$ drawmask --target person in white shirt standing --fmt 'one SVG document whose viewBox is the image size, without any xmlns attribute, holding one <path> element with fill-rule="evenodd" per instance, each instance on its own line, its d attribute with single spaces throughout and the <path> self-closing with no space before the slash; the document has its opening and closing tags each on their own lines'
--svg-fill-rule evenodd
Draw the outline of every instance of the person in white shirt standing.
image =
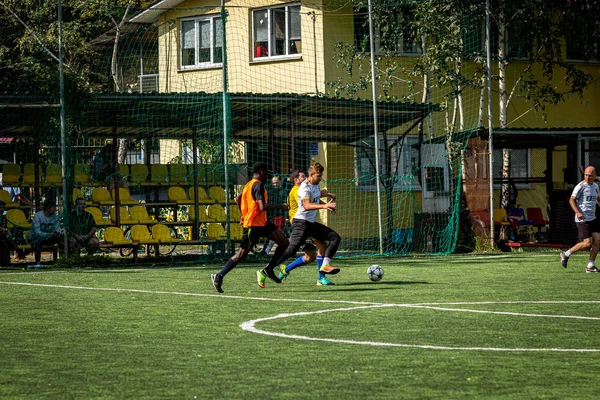
<svg viewBox="0 0 600 400">
<path fill-rule="evenodd" d="M 596 175 L 595 167 L 589 166 L 584 170 L 584 180 L 575 187 L 569 201 L 571 207 L 575 213 L 575 220 L 578 231 L 580 242 L 565 252 L 560 252 L 561 264 L 565 269 L 570 256 L 577 251 L 590 248 L 590 255 L 586 269 L 587 273 L 600 272 L 595 266 L 595 259 L 597 255 L 600 243 L 600 222 L 595 213 L 596 205 L 600 200 L 600 187 L 595 183 Z"/>
</svg>

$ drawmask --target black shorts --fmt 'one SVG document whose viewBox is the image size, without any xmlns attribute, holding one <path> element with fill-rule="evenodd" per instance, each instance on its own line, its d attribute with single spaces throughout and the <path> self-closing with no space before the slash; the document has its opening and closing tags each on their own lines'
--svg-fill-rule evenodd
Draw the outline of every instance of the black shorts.
<svg viewBox="0 0 600 400">
<path fill-rule="evenodd" d="M 600 232 L 600 223 L 599 218 L 595 218 L 595 219 L 591 221 L 579 222 L 575 222 L 578 230 L 578 238 L 580 242 L 591 237 L 592 237 L 592 233 L 596 233 Z"/>
<path fill-rule="evenodd" d="M 315 250 L 316 246 L 311 242 L 309 247 L 307 250 L 307 240 L 311 238 L 325 242 L 327 241 L 329 233 L 334 231 L 330 228 L 317 222 L 309 222 L 305 220 L 294 219 L 292 223 L 292 233 L 289 240 L 289 247 L 297 249 L 304 245 L 303 251 L 311 250 Z"/>
<path fill-rule="evenodd" d="M 310 238 L 308 238 L 305 242 L 304 247 L 303 245 L 302 250 L 303 252 L 316 251 L 317 249 L 317 248 L 314 244 L 312 239 Z"/>
<path fill-rule="evenodd" d="M 251 250 L 256 244 L 261 237 L 267 237 L 279 228 L 276 225 L 269 221 L 268 220 L 265 226 L 255 226 L 248 228 L 243 228 L 243 234 L 240 246 L 243 249 Z"/>
</svg>

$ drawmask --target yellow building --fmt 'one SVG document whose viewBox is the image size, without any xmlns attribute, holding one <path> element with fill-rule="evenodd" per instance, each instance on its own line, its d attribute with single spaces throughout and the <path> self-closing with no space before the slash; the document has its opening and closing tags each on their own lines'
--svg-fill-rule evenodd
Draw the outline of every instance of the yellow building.
<svg viewBox="0 0 600 400">
<path fill-rule="evenodd" d="M 158 32 L 158 90 L 162 93 L 222 92 L 227 81 L 227 93 L 286 94 L 313 95 L 334 94 L 337 89 L 356 90 L 355 98 L 372 99 L 370 83 L 358 77 L 369 75 L 369 57 L 348 61 L 349 53 L 344 51 L 364 38 L 365 13 L 352 7 L 319 2 L 298 2 L 230 0 L 226 2 L 224 15 L 219 1 L 195 0 L 162 0 L 134 17 L 130 22 L 156 25 Z M 523 208 L 538 207 L 546 211 L 548 205 L 563 202 L 570 185 L 575 183 L 578 164 L 600 163 L 600 148 L 591 139 L 599 134 L 600 96 L 597 79 L 583 92 L 583 103 L 576 94 L 567 95 L 565 102 L 546 109 L 547 120 L 532 109 L 532 104 L 519 94 L 520 75 L 527 62 L 510 62 L 507 68 L 506 83 L 508 88 L 517 87 L 511 101 L 507 130 L 498 133 L 495 154 L 496 161 L 501 148 L 511 148 L 513 160 L 511 175 L 518 177 L 519 203 Z M 341 140 L 314 120 L 313 137 L 307 135 L 295 141 L 289 131 L 295 120 L 283 105 L 278 119 L 269 120 L 258 114 L 252 123 L 269 130 L 269 136 L 253 142 L 251 127 L 243 135 L 233 132 L 233 139 L 244 138 L 247 161 L 268 160 L 276 173 L 285 174 L 296 168 L 306 169 L 311 161 L 319 161 L 326 167 L 325 178 L 331 191 L 339 194 L 340 212 L 326 221 L 346 238 L 378 237 L 379 211 L 377 204 L 374 158 L 376 146 L 371 132 L 366 132 L 354 142 Z M 413 215 L 428 208 L 422 197 L 422 190 L 429 176 L 426 167 L 415 173 L 415 165 L 422 166 L 423 156 L 417 131 L 409 118 L 405 124 L 385 127 L 386 141 L 377 145 L 387 149 L 380 162 L 393 176 L 393 198 L 381 202 L 381 213 L 393 229 L 413 228 Z M 453 125 L 466 130 L 477 127 L 487 106 L 479 100 L 484 93 L 473 87 L 465 89 L 460 100 L 462 112 L 455 112 L 459 100 L 448 103 L 448 88 L 432 87 L 428 102 L 445 105 L 445 109 L 424 120 L 425 138 L 444 136 L 448 131 L 449 121 L 461 120 Z M 377 86 L 377 93 L 406 101 L 423 102 L 422 93 L 413 86 L 421 83 L 409 73 L 414 60 L 422 55 L 419 47 L 406 42 L 396 43 L 396 57 L 385 57 L 382 51 L 376 54 L 378 75 L 394 70 L 397 83 L 392 87 Z M 469 177 L 470 166 L 466 165 L 463 177 L 485 187 L 489 169 L 483 164 Z M 595 77 L 600 77 L 600 63 L 581 63 L 581 69 Z M 436 190 L 434 198 L 447 197 L 451 204 L 454 188 L 447 184 L 443 190 Z M 497 83 L 494 83 L 493 107 L 497 113 L 498 98 Z M 457 163 L 449 168 L 447 159 L 444 175 L 456 173 Z M 462 69 L 475 71 L 479 66 L 465 61 Z M 358 109 L 356 114 L 339 115 L 343 120 L 360 117 Z M 565 182 L 564 168 L 570 173 L 569 182 Z M 356 224 L 356 214 L 360 212 L 360 230 Z M 224 37 L 222 19 L 227 18 Z M 383 49 L 383 44 L 375 42 L 376 49 Z M 557 78 L 556 86 L 565 85 Z M 440 153 L 440 159 L 451 157 Z M 349 75 L 348 66 L 355 68 Z"/>
</svg>

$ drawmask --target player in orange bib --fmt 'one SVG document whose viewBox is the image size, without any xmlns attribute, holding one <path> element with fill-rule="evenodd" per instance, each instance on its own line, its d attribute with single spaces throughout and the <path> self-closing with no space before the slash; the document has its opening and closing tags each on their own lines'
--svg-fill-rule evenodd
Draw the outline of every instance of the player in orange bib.
<svg viewBox="0 0 600 400">
<path fill-rule="evenodd" d="M 271 222 L 267 220 L 267 211 L 278 209 L 288 211 L 288 204 L 268 204 L 268 195 L 264 187 L 268 177 L 268 165 L 262 162 L 258 162 L 253 167 L 253 178 L 244 187 L 241 194 L 235 199 L 240 208 L 242 215 L 243 234 L 239 251 L 229 259 L 219 273 L 210 275 L 214 287 L 219 293 L 223 293 L 222 284 L 224 276 L 228 273 L 240 262 L 245 258 L 262 236 L 274 241 L 277 245 L 277 249 L 269 262 L 262 271 L 257 271 L 257 279 L 263 283 L 259 286 L 264 287 L 265 276 L 277 283 L 282 282 L 274 272 L 274 268 L 288 246 L 288 240 L 283 233 Z"/>
</svg>

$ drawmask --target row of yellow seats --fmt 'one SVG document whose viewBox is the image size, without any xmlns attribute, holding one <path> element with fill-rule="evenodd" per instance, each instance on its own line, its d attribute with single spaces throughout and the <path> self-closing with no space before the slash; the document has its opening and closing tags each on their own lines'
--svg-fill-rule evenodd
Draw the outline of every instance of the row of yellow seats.
<svg viewBox="0 0 600 400">
<path fill-rule="evenodd" d="M 4 164 L 2 171 L 2 184 L 5 186 L 34 186 L 35 182 L 35 163 L 28 163 L 23 166 L 23 171 L 21 174 L 21 165 L 12 163 L 10 164 Z M 42 167 L 39 165 L 39 175 L 42 186 L 50 187 L 51 186 L 62 186 L 62 167 L 58 164 L 49 164 L 45 166 L 44 173 L 42 173 Z"/>
<path fill-rule="evenodd" d="M 131 239 L 125 238 L 123 231 L 117 227 L 107 227 L 104 233 L 104 242 L 108 244 L 119 245 L 125 245 L 132 244 L 135 242 L 142 244 L 174 244 L 179 243 L 182 239 L 173 238 L 168 227 L 162 224 L 157 224 L 151 227 L 151 232 L 148 227 L 144 225 L 134 225 L 131 229 Z"/>
<path fill-rule="evenodd" d="M 149 224 L 157 222 L 151 218 L 145 206 L 138 205 L 132 207 L 128 210 L 124 207 L 119 207 L 120 221 L 120 225 Z M 200 216 L 198 221 L 204 223 L 215 222 L 227 222 L 227 213 L 221 205 L 213 204 L 208 206 L 199 206 Z M 110 222 L 105 220 L 100 210 L 95 207 L 87 207 L 86 210 L 94 216 L 97 225 L 110 225 L 116 223 L 116 207 L 112 207 L 109 212 L 110 216 Z M 230 222 L 234 224 L 238 224 L 241 218 L 241 211 L 237 205 L 230 205 L 229 210 Z M 189 213 L 189 221 L 195 221 L 195 206 L 190 206 L 188 211 Z"/>
<path fill-rule="evenodd" d="M 202 204 L 225 203 L 226 201 L 227 195 L 224 189 L 219 186 L 210 186 L 208 193 L 203 187 L 198 187 L 196 192 L 193 188 L 189 188 L 188 193 L 182 187 L 176 186 L 171 186 L 168 190 L 168 200 L 179 205 L 189 205 L 194 204 L 195 199 L 198 198 L 198 204 Z"/>
<path fill-rule="evenodd" d="M 227 236 L 226 231 L 224 227 L 221 223 L 208 223 L 206 226 L 206 238 L 212 240 L 226 240 Z M 243 229 L 241 225 L 237 224 L 230 224 L 230 239 L 236 241 L 241 241 L 243 233 Z"/>
<path fill-rule="evenodd" d="M 194 204 L 196 191 L 197 195 L 199 204 L 225 203 L 226 199 L 226 192 L 222 187 L 214 186 L 209 188 L 208 195 L 204 188 L 198 187 L 197 191 L 190 188 L 188 196 L 184 189 L 178 186 L 173 186 L 168 189 L 168 198 L 170 202 L 180 205 L 190 205 Z M 114 205 L 116 201 L 114 189 L 109 192 L 106 188 L 97 187 L 92 190 L 92 200 L 85 203 L 89 205 L 93 204 L 106 205 Z M 140 201 L 133 200 L 128 189 L 123 188 L 119 188 L 119 202 L 123 205 L 137 205 Z M 74 188 L 73 193 L 73 202 L 78 198 L 85 198 L 83 192 L 80 188 Z M 9 200 L 10 195 L 5 191 Z"/>
<path fill-rule="evenodd" d="M 161 224 L 153 225 L 150 231 L 146 225 L 134 225 L 131 229 L 131 238 L 127 240 L 121 228 L 115 227 L 108 227 L 104 233 L 104 242 L 107 244 L 120 245 L 131 245 L 135 242 L 140 244 L 157 245 L 161 244 L 166 245 L 178 244 L 182 239 L 173 238 L 168 227 Z M 206 238 L 210 240 L 227 240 L 227 235 L 225 229 L 220 223 L 207 223 Z M 231 240 L 238 241 L 242 239 L 242 229 L 240 225 L 231 225 L 230 230 Z"/>
<path fill-rule="evenodd" d="M 119 164 L 119 171 L 120 175 L 128 178 L 128 182 L 132 185 L 147 186 L 175 185 L 186 186 L 193 184 L 193 179 L 192 166 L 188 166 L 184 164 L 152 164 L 149 169 L 146 164 Z M 223 184 L 224 180 L 223 167 L 216 165 L 198 165 L 198 182 L 200 185 L 213 184 Z M 81 185 L 88 185 L 93 186 L 98 184 L 91 181 L 91 166 L 88 164 L 75 164 L 74 169 L 75 182 Z"/>
</svg>

